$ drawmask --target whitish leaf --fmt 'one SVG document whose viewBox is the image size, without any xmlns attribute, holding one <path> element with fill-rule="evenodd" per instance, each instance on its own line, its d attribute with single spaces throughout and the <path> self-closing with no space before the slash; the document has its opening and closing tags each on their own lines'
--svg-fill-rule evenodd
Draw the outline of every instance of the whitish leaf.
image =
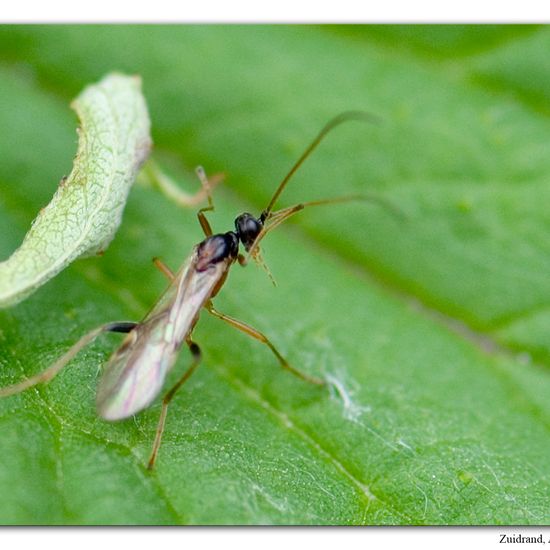
<svg viewBox="0 0 550 550">
<path fill-rule="evenodd" d="M 146 104 L 141 91 L 140 77 L 130 77 L 118 74 L 110 74 L 97 84 L 86 87 L 71 105 L 80 118 L 78 151 L 70 175 L 62 180 L 52 200 L 37 216 L 19 248 L 5 261 L 0 264 L 0 307 L 11 306 L 21 301 L 79 257 L 101 253 L 109 245 L 120 223 L 127 196 L 139 168 L 149 154 L 151 143 L 149 132 L 150 126 Z"/>
</svg>

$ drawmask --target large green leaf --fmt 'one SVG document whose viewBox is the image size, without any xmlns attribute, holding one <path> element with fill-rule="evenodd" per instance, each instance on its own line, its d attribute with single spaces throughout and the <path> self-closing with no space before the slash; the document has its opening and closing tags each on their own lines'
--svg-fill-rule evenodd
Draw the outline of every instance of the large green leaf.
<svg viewBox="0 0 550 550">
<path fill-rule="evenodd" d="M 402 223 L 373 206 L 352 205 L 307 211 L 266 239 L 263 254 L 279 285 L 275 289 L 261 269 L 235 267 L 216 303 L 219 309 L 244 320 L 268 334 L 293 365 L 333 381 L 330 392 L 310 386 L 281 370 L 267 348 L 204 314 L 194 335 L 204 350 L 204 363 L 173 401 L 156 470 L 150 474 L 144 467 L 155 431 L 159 404 L 129 421 L 109 424 L 94 415 L 94 392 L 99 367 L 119 340 L 112 334 L 86 351 L 52 383 L 0 401 L 0 523 L 428 524 L 548 523 L 550 519 L 550 307 L 550 228 L 546 208 L 550 195 L 550 122 L 548 118 L 548 56 L 550 32 L 546 27 L 135 27 L 62 27 L 0 28 L 0 152 L 0 252 L 4 258 L 17 246 L 39 208 L 48 202 L 58 180 L 71 167 L 75 121 L 65 105 L 85 85 L 114 70 L 141 74 L 151 114 L 156 156 L 188 190 L 199 185 L 189 174 L 196 163 L 228 175 L 216 195 L 215 229 L 228 230 L 237 212 L 262 210 L 278 182 L 324 122 L 341 110 L 366 109 L 385 119 L 381 128 L 350 124 L 335 131 L 295 177 L 280 204 L 368 191 L 396 202 L 408 216 Z M 9 384 L 46 367 L 84 332 L 108 320 L 140 319 L 166 285 L 149 261 L 159 255 L 175 269 L 202 235 L 193 212 L 179 209 L 147 188 L 133 189 L 118 236 L 103 257 L 79 261 L 24 303 L 0 313 L 0 384 Z M 182 352 L 176 371 L 184 369 L 190 358 Z"/>
</svg>

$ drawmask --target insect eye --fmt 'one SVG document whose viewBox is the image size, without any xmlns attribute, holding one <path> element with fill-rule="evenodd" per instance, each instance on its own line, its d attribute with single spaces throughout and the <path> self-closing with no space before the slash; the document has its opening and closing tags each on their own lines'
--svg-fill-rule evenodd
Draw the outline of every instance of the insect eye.
<svg viewBox="0 0 550 550">
<path fill-rule="evenodd" d="M 262 223 L 256 218 L 250 214 L 244 213 L 236 218 L 235 223 L 236 232 L 245 249 L 248 250 L 262 229 Z"/>
</svg>

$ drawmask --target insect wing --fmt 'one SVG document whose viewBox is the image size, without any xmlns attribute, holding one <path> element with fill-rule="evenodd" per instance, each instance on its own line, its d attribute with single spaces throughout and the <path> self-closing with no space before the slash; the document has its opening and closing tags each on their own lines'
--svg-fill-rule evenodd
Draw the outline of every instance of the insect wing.
<svg viewBox="0 0 550 550">
<path fill-rule="evenodd" d="M 211 294 L 214 287 L 228 267 L 225 262 L 221 262 L 204 271 L 195 270 L 196 249 L 161 298 L 141 323 L 129 333 L 118 350 L 113 353 L 106 366 L 98 387 L 97 400 L 98 413 L 105 419 L 116 420 L 128 417 L 147 407 L 155 398 L 161 390 L 167 373 L 173 365 L 182 342 L 190 331 L 200 310 Z"/>
</svg>

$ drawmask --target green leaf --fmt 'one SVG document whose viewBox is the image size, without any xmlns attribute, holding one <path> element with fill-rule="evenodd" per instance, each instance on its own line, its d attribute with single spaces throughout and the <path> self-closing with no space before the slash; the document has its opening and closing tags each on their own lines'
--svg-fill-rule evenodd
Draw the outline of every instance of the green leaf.
<svg viewBox="0 0 550 550">
<path fill-rule="evenodd" d="M 140 90 L 140 78 L 110 73 L 98 84 L 88 86 L 71 105 L 80 117 L 79 144 L 72 171 L 67 177 L 63 177 L 56 192 L 48 205 L 40 210 L 19 248 L 6 260 L 0 263 L 0 308 L 13 305 L 27 297 L 77 258 L 102 253 L 110 243 L 120 223 L 127 196 L 139 168 L 148 156 L 151 145 L 147 108 Z"/>
<path fill-rule="evenodd" d="M 0 251 L 8 254 L 17 244 L 37 209 L 53 192 L 43 186 L 71 163 L 73 122 L 63 105 L 86 84 L 113 70 L 141 74 L 151 115 L 156 157 L 189 192 L 199 187 L 190 170 L 201 163 L 210 174 L 223 171 L 227 178 L 215 194 L 216 211 L 209 217 L 216 231 L 229 231 L 238 212 L 261 210 L 286 172 L 324 123 L 339 111 L 364 108 L 385 120 L 380 128 L 349 124 L 333 132 L 285 190 L 279 205 L 361 192 L 375 193 L 397 204 L 408 216 L 402 224 L 375 207 L 357 204 L 307 210 L 266 238 L 262 253 L 278 284 L 275 289 L 261 269 L 235 267 L 215 302 L 217 308 L 264 331 L 294 366 L 333 381 L 329 392 L 307 385 L 279 368 L 269 349 L 203 314 L 193 336 L 204 351 L 203 364 L 173 400 L 155 472 L 144 470 L 159 416 L 159 403 L 128 421 L 107 424 L 94 414 L 94 395 L 98 370 L 119 339 L 111 334 L 84 352 L 52 383 L 0 401 L 1 523 L 164 524 L 547 524 L 550 520 L 550 405 L 550 272 L 548 204 L 550 168 L 547 68 L 550 31 L 547 27 L 418 27 L 101 26 L 21 27 L 0 28 L 1 75 Z M 137 188 L 131 193 L 121 229 L 105 256 L 77 262 L 24 303 L 0 314 L 0 384 L 8 385 L 45 368 L 84 333 L 106 321 L 141 318 L 166 285 L 149 261 L 158 255 L 174 270 L 202 237 L 195 216 L 172 205 L 149 189 Z M 183 350 L 173 374 L 175 378 L 191 361 Z"/>
</svg>

